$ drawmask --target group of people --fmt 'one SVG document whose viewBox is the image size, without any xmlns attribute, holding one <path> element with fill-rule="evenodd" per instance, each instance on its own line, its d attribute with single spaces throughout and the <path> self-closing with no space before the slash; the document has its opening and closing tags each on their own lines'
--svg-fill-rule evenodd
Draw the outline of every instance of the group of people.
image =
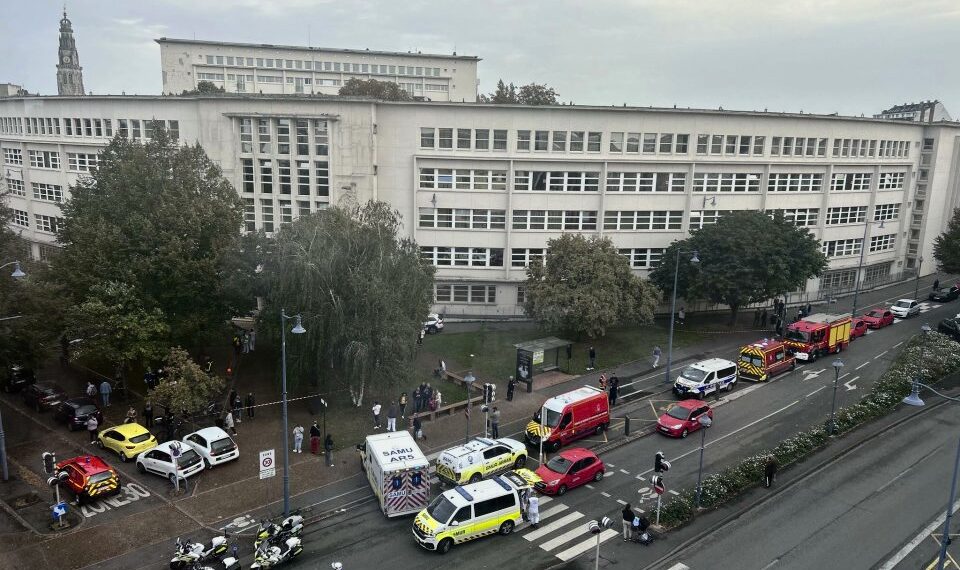
<svg viewBox="0 0 960 570">
<path fill-rule="evenodd" d="M 615 405 L 619 394 L 619 378 L 615 375 L 613 375 L 608 379 L 605 373 L 601 373 L 598 381 L 600 389 L 606 391 L 608 395 L 608 399 L 611 407 Z"/>
<path fill-rule="evenodd" d="M 536 494 L 531 492 L 529 488 L 523 490 L 521 497 L 521 511 L 523 520 L 529 522 L 531 527 L 535 529 L 539 527 L 540 516 L 539 509 L 539 500 Z"/>
<path fill-rule="evenodd" d="M 424 411 L 436 411 L 442 404 L 442 397 L 439 389 L 434 389 L 430 383 L 423 382 L 413 391 L 414 407 L 414 412 L 417 413 Z M 406 400 L 406 393 L 401 393 L 401 399 Z M 401 417 L 405 417 L 405 410 L 402 410 Z"/>
<path fill-rule="evenodd" d="M 98 387 L 92 382 L 88 382 L 86 389 L 86 395 L 90 398 L 96 400 L 98 393 L 101 400 L 102 406 L 107 407 L 111 406 L 110 397 L 113 391 L 113 388 L 110 382 L 105 378 Z"/>
<path fill-rule="evenodd" d="M 311 454 L 316 455 L 319 453 L 319 447 L 322 433 L 318 424 L 315 420 L 310 427 L 310 448 Z M 332 455 L 334 448 L 334 442 L 331 434 L 327 433 L 323 441 L 324 453 L 328 467 L 334 467 Z M 300 424 L 296 424 L 293 430 L 294 443 L 293 450 L 294 453 L 302 453 L 302 446 L 304 438 L 304 427 Z"/>
<path fill-rule="evenodd" d="M 232 338 L 232 344 L 235 354 L 246 354 L 255 350 L 256 334 L 255 329 L 247 330 L 238 330 Z"/>
</svg>

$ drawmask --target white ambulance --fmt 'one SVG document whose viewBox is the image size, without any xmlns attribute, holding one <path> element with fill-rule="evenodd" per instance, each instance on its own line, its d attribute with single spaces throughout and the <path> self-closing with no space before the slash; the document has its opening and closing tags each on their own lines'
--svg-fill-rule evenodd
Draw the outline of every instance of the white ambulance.
<svg viewBox="0 0 960 570">
<path fill-rule="evenodd" d="M 459 485 L 476 482 L 509 469 L 520 469 L 525 465 L 527 454 L 526 446 L 522 443 L 510 438 L 491 439 L 478 437 L 466 444 L 444 450 L 437 458 L 436 470 L 439 479 L 445 483 L 453 485 Z"/>
<path fill-rule="evenodd" d="M 361 456 L 362 467 L 386 517 L 394 517 L 418 513 L 428 505 L 430 500 L 429 463 L 412 436 L 408 431 L 397 431 L 377 434 L 368 436 L 363 444 L 357 446 Z"/>
</svg>

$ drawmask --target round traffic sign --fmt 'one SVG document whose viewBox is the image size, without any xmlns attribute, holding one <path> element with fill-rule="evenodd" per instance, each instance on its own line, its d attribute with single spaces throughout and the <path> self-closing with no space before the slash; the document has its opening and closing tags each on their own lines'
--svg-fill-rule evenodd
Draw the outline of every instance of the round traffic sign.
<svg viewBox="0 0 960 570">
<path fill-rule="evenodd" d="M 273 460 L 271 457 L 264 457 L 262 461 L 262 466 L 265 468 L 269 468 L 272 466 Z"/>
</svg>

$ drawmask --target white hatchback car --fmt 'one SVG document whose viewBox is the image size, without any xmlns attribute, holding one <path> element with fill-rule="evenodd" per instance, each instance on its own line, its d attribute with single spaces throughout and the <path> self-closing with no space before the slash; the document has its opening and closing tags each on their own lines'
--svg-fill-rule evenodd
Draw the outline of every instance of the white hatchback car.
<svg viewBox="0 0 960 570">
<path fill-rule="evenodd" d="M 239 455 L 239 447 L 225 431 L 218 427 L 208 427 L 189 434 L 183 438 L 183 442 L 199 454 L 207 468 L 237 459 Z"/>
<path fill-rule="evenodd" d="M 920 310 L 919 301 L 912 299 L 899 299 L 889 308 L 895 317 L 903 319 L 919 314 Z"/>
<path fill-rule="evenodd" d="M 444 327 L 443 317 L 436 313 L 428 314 L 427 318 L 423 326 L 425 331 L 429 334 L 436 334 L 442 331 Z"/>
<path fill-rule="evenodd" d="M 177 461 L 176 470 L 174 466 L 174 461 L 171 446 L 174 442 L 170 441 L 161 444 L 138 455 L 136 461 L 137 468 L 142 473 L 152 473 L 173 480 L 175 471 L 179 474 L 179 478 L 186 478 L 196 474 L 203 470 L 204 466 L 203 461 L 198 453 L 188 446 L 180 445 L 181 454 Z"/>
</svg>

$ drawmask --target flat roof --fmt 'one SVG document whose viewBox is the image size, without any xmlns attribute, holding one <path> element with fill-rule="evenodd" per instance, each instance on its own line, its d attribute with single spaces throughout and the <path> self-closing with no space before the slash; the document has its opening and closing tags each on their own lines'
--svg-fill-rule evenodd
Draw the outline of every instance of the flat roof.
<svg viewBox="0 0 960 570">
<path fill-rule="evenodd" d="M 403 52 L 361 49 L 330 48 L 286 45 L 280 44 L 229 42 L 221 42 L 217 41 L 184 39 L 162 37 L 154 40 L 159 44 L 168 43 L 179 43 L 214 46 L 287 50 L 294 51 L 306 51 L 339 53 L 344 54 L 398 56 L 426 58 L 436 58 L 475 61 L 481 61 L 481 58 L 474 56 L 466 56 L 413 52 Z"/>
</svg>

